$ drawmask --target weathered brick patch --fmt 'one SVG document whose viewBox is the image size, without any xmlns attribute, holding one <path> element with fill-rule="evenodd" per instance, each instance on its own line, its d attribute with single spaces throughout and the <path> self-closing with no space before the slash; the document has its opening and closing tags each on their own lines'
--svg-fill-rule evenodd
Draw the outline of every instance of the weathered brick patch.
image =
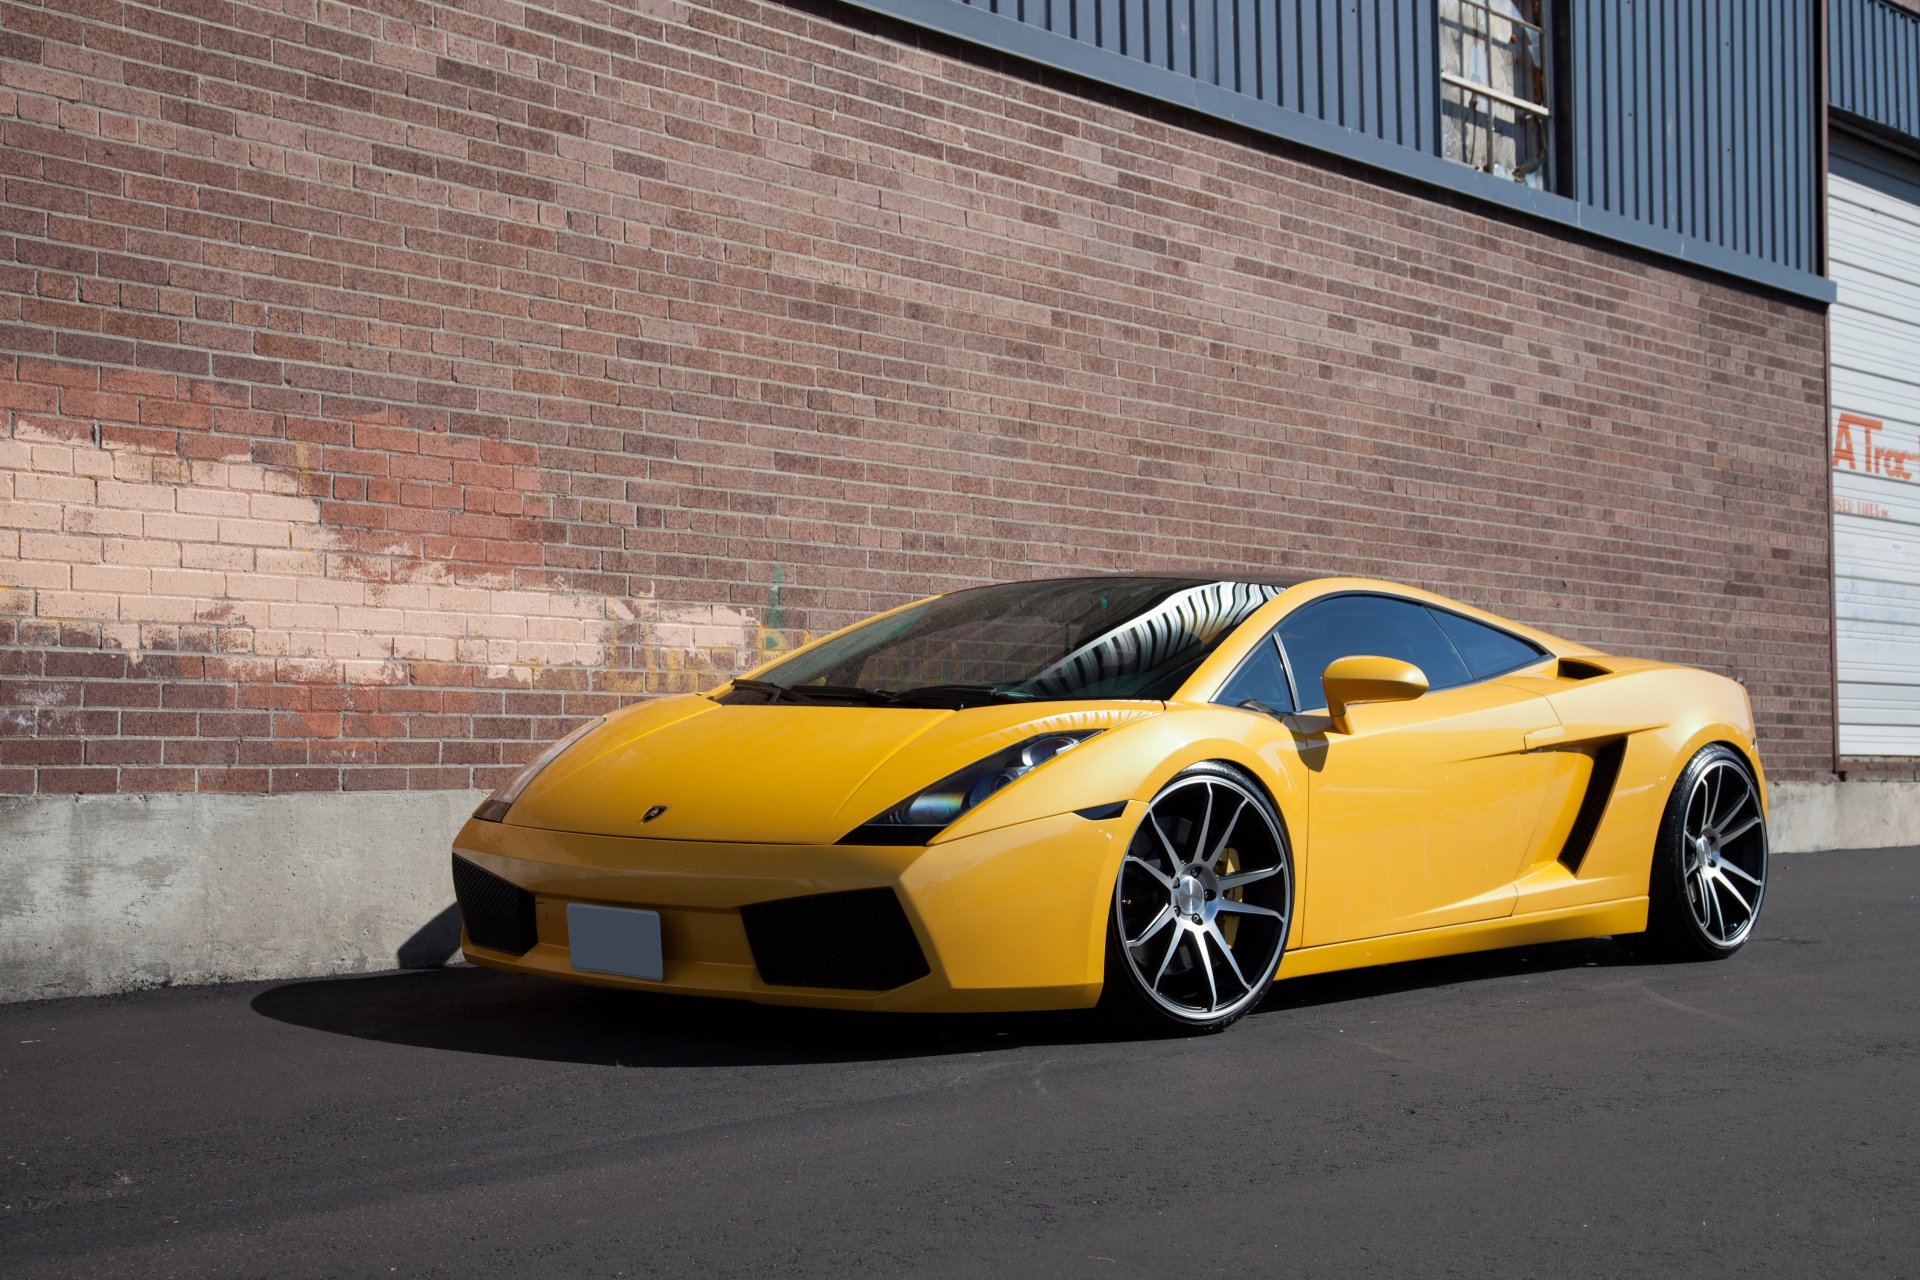
<svg viewBox="0 0 1920 1280">
<path fill-rule="evenodd" d="M 700 687 L 786 637 L 763 632 L 739 609 L 654 603 L 554 588 L 539 561 L 551 500 L 535 491 L 532 448 L 416 429 L 389 413 L 350 423 L 244 413 L 245 390 L 138 370 L 107 370 L 96 379 L 70 366 L 2 360 L 0 396 L 13 410 L 11 436 L 0 440 L 0 488 L 8 518 L 0 542 L 0 612 L 19 647 L 6 653 L 0 747 L 11 788 L 59 790 L 290 790 L 473 784 L 471 769 L 512 763 L 509 745 L 549 736 L 625 697 Z M 264 431 L 268 446 L 249 445 L 249 431 Z"/>
<path fill-rule="evenodd" d="M 1371 572 L 1436 587 L 1609 648 L 1696 660 L 1748 680 L 1776 776 L 1814 778 L 1832 759 L 1822 319 L 1818 311 L 1480 213 L 1124 102 L 1106 101 L 840 10 L 817 15 L 761 0 L 460 4 L 49 2 L 0 6 L 0 791 L 270 790 L 484 786 L 538 741 L 622 698 L 705 683 L 796 628 L 818 630 L 913 595 L 998 577 L 1129 567 Z"/>
</svg>

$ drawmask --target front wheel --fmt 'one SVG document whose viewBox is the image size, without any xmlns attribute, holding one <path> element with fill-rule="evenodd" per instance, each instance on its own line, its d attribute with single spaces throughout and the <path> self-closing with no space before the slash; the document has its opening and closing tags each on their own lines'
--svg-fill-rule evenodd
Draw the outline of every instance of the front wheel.
<svg viewBox="0 0 1920 1280">
<path fill-rule="evenodd" d="M 1761 907 L 1768 872 L 1768 843 L 1759 787 L 1743 756 L 1728 746 L 1714 743 L 1697 753 L 1682 772 L 1663 818 L 1650 874 L 1648 930 L 1618 940 L 1630 950 L 1663 959 L 1721 959 L 1735 953 L 1750 937 Z"/>
<path fill-rule="evenodd" d="M 1206 763 L 1184 769 L 1153 798 L 1130 842 L 1117 877 L 1109 925 L 1103 1006 L 1134 1024 L 1165 1032 L 1219 1032 L 1257 1005 L 1273 982 L 1291 919 L 1293 878 L 1289 847 L 1273 805 L 1244 775 L 1228 766 Z"/>
</svg>

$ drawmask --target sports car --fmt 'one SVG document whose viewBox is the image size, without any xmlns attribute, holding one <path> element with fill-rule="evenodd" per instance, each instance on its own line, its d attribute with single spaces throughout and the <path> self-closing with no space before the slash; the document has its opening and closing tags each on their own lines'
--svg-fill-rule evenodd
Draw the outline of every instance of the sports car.
<svg viewBox="0 0 1920 1280">
<path fill-rule="evenodd" d="M 1751 936 L 1768 877 L 1767 798 L 1748 698 L 1737 681 L 1697 669 L 1599 652 L 1426 591 L 1371 579 L 1256 581 L 1232 577 L 1104 576 L 993 584 L 911 603 L 813 642 L 705 693 L 642 701 L 580 726 L 501 784 L 457 834 L 452 865 L 468 960 L 480 966 L 636 989 L 840 1008 L 947 1011 L 1104 1007 L 1149 1029 L 1217 1031 L 1257 1006 L 1275 979 L 1513 945 L 1611 935 L 1633 949 L 1674 958 L 1721 959 Z"/>
</svg>

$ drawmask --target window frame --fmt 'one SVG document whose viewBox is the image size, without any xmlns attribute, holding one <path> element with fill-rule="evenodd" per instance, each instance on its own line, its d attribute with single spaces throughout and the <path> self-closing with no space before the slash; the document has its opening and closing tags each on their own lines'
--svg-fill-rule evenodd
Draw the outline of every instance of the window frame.
<svg viewBox="0 0 1920 1280">
<path fill-rule="evenodd" d="M 1475 96 L 1537 117 L 1541 122 L 1543 157 L 1539 190 L 1573 197 L 1571 151 L 1573 143 L 1570 96 L 1566 90 L 1571 81 L 1569 55 L 1561 33 L 1571 27 L 1565 0 L 1538 0 L 1537 23 L 1493 13 L 1491 0 L 1457 0 L 1482 11 L 1489 18 L 1500 17 L 1538 30 L 1543 101 L 1535 103 L 1444 69 L 1441 0 L 1433 0 L 1435 28 L 1435 78 L 1433 96 L 1436 126 L 1435 153 L 1474 172 L 1492 172 L 1446 156 L 1446 90 L 1449 86 L 1466 96 Z M 1512 178 L 1516 185 L 1530 185 L 1517 178 Z"/>
<path fill-rule="evenodd" d="M 1292 715 L 1325 713 L 1325 706 L 1310 708 L 1301 706 L 1300 687 L 1293 661 L 1279 635 L 1279 630 L 1291 618 L 1322 603 L 1344 598 L 1378 598 L 1423 609 L 1433 613 L 1447 614 L 1497 632 L 1534 651 L 1533 658 L 1479 676 L 1454 640 L 1436 620 L 1435 626 L 1470 676 L 1468 680 L 1433 692 L 1446 692 L 1452 689 L 1472 687 L 1553 659 L 1554 655 L 1542 645 L 1503 627 L 1471 616 L 1459 610 L 1384 591 L 1353 590 L 1333 592 L 1306 601 L 1273 623 L 1262 640 L 1277 646 L 1294 708 Z M 1219 690 L 1224 690 L 1245 663 L 1253 658 L 1258 649 L 1256 644 L 1221 684 Z"/>
<path fill-rule="evenodd" d="M 1299 714 L 1297 687 L 1291 665 L 1278 635 L 1279 626 L 1286 619 L 1282 618 L 1274 623 L 1261 638 L 1240 660 L 1218 685 L 1209 701 L 1217 705 L 1264 714 L 1256 708 L 1247 707 L 1240 702 L 1226 702 L 1221 700 L 1225 693 L 1247 668 L 1260 657 L 1263 647 L 1271 646 L 1276 654 L 1287 691 L 1289 707 L 1283 714 L 1290 715 Z"/>
<path fill-rule="evenodd" d="M 1505 628 L 1468 615 L 1460 611 L 1429 604 L 1427 608 L 1431 612 L 1450 616 L 1497 633 L 1532 651 L 1534 656 L 1525 661 L 1515 663 L 1476 677 L 1469 684 L 1479 683 L 1525 669 L 1543 661 L 1555 658 L 1554 654 L 1538 643 Z M 1474 666 L 1452 635 L 1442 625 L 1441 629 L 1472 674 Z"/>
</svg>

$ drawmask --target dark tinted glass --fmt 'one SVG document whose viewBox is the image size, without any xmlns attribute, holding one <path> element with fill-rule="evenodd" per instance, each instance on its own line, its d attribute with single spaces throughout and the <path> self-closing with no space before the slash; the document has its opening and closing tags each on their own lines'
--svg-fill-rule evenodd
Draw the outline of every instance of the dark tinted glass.
<svg viewBox="0 0 1920 1280">
<path fill-rule="evenodd" d="M 893 694 L 939 686 L 983 686 L 1009 697 L 1044 699 L 1163 698 L 1171 695 L 1206 655 L 1255 609 L 1279 593 L 1275 586 L 1165 578 L 1085 578 L 997 585 L 956 592 L 877 620 L 761 672 L 758 678 L 804 692 L 811 685 L 838 686 Z"/>
<path fill-rule="evenodd" d="M 1496 628 L 1441 610 L 1429 611 L 1463 657 L 1475 677 L 1483 678 L 1513 670 L 1539 660 L 1544 652 L 1531 643 Z"/>
<path fill-rule="evenodd" d="M 1243 662 L 1223 687 L 1216 701 L 1233 707 L 1251 699 L 1275 711 L 1288 712 L 1295 710 L 1284 670 L 1272 637 L 1263 637 L 1260 644 Z"/>
<path fill-rule="evenodd" d="M 1289 615 L 1277 629 L 1299 686 L 1302 709 L 1319 709 L 1326 705 L 1321 676 L 1329 663 L 1342 656 L 1371 655 L 1401 659 L 1420 667 L 1433 690 L 1451 687 L 1469 682 L 1469 671 L 1426 607 L 1412 602 L 1376 596 L 1337 596 L 1308 606 Z"/>
</svg>

